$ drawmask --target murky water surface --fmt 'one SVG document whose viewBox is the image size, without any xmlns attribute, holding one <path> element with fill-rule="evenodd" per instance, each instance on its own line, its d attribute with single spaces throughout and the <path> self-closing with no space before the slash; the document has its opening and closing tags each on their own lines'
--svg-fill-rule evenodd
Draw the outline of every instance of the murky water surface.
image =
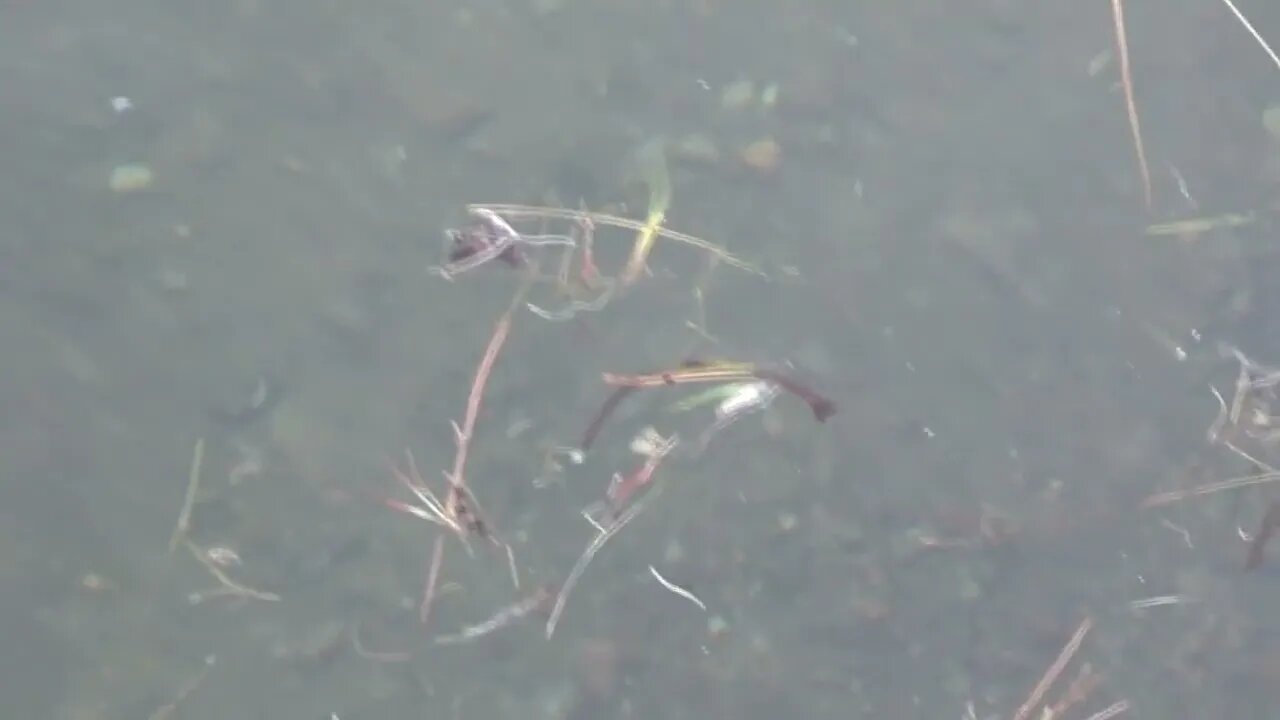
<svg viewBox="0 0 1280 720">
<path fill-rule="evenodd" d="M 1278 363 L 1274 234 L 1280 150 L 1263 117 L 1280 98 L 1280 74 L 1219 1 L 1128 2 L 1128 42 L 1155 202 L 1144 208 L 1106 3 L 548 0 L 49 4 L 9 0 L 0 11 L 0 338 L 0 623 L 3 700 L 13 717 L 82 718 L 1011 718 L 1078 627 L 1089 630 L 1042 704 L 1073 720 L 1126 701 L 1130 718 L 1272 718 L 1280 669 L 1280 550 L 1246 573 L 1247 546 L 1276 491 L 1267 483 L 1143 509 L 1148 495 L 1266 470 L 1277 462 L 1265 366 L 1211 444 L 1205 431 L 1237 391 L 1236 347 L 1258 364 Z M 763 271 L 763 278 L 661 237 L 629 286 L 592 305 L 601 285 L 569 268 L 580 313 L 559 323 L 516 306 L 471 438 L 466 478 L 494 541 L 449 539 L 428 624 L 417 617 L 437 527 L 387 506 L 414 499 L 393 473 L 411 452 L 424 482 L 444 496 L 473 371 L 523 275 L 499 261 L 447 281 L 429 270 L 444 259 L 443 229 L 465 223 L 467 202 L 585 207 L 644 221 L 655 146 L 666 158 L 671 194 L 665 226 L 714 242 Z M 808 383 L 840 408 L 822 424 L 790 393 L 698 445 L 715 409 L 671 405 L 706 386 L 640 390 L 617 407 L 580 465 L 568 454 L 609 392 L 600 375 L 677 367 L 688 358 L 748 360 Z M 627 446 L 646 425 L 683 440 L 657 469 L 645 510 L 608 541 L 581 576 L 549 641 L 539 590 L 553 595 L 596 532 L 578 510 L 605 497 L 611 476 L 644 464 Z M 593 252 L 601 277 L 623 268 L 636 233 L 597 225 Z M 1241 2 L 1260 34 L 1280 39 L 1280 9 Z M 496 616 L 528 614 L 468 643 L 437 642 Z M 544 307 L 576 307 L 549 282 L 526 297 Z M 1148 235 L 1148 224 L 1207 218 L 1209 228 Z M 203 452 L 186 522 L 179 523 L 197 441 Z M 523 249 L 554 275 L 556 246 Z M 567 233 L 579 227 L 524 222 L 520 233 Z"/>
</svg>

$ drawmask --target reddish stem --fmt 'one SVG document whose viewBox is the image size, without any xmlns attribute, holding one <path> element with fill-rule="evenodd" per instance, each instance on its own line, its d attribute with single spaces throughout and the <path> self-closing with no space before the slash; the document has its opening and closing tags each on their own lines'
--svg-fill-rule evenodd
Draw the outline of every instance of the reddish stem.
<svg viewBox="0 0 1280 720">
<path fill-rule="evenodd" d="M 626 397 L 634 392 L 637 388 L 633 386 L 620 386 L 614 390 L 602 405 L 595 415 L 584 433 L 579 449 L 585 452 L 591 447 L 606 421 Z"/>
<path fill-rule="evenodd" d="M 752 374 L 758 379 L 776 384 L 788 392 L 804 400 L 810 407 L 815 419 L 819 422 L 824 422 L 837 411 L 836 405 L 833 401 L 798 381 L 772 370 L 764 369 L 756 369 Z"/>
</svg>

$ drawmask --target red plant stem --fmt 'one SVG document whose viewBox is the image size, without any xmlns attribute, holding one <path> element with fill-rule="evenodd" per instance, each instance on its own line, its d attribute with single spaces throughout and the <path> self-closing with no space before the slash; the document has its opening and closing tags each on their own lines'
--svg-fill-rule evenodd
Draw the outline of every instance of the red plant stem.
<svg viewBox="0 0 1280 720">
<path fill-rule="evenodd" d="M 467 457 L 468 449 L 480 408 L 484 389 L 498 354 L 507 337 L 510 328 L 511 314 L 509 309 L 498 321 L 485 353 L 477 369 L 469 395 L 466 413 L 462 427 L 457 432 L 457 449 L 450 479 L 451 484 L 457 487 L 465 486 L 463 474 Z"/>
<path fill-rule="evenodd" d="M 666 441 L 651 454 L 642 465 L 626 476 L 615 476 L 616 480 L 609 488 L 607 493 L 611 513 L 615 515 L 623 508 L 636 493 L 650 483 L 654 473 L 665 457 L 677 443 L 677 439 L 673 438 Z"/>
<path fill-rule="evenodd" d="M 707 383 L 732 382 L 755 379 L 773 383 L 806 402 L 818 422 L 823 422 L 836 412 L 836 403 L 798 381 L 776 371 L 746 363 L 705 364 L 695 360 L 686 361 L 679 370 L 635 375 L 626 375 L 604 372 L 603 377 L 606 384 L 621 388 L 649 388 L 690 383 Z M 607 403 L 605 410 L 612 410 Z"/>
<path fill-rule="evenodd" d="M 508 335 L 511 323 L 512 307 L 508 309 L 498 321 L 484 355 L 477 368 L 468 398 L 466 413 L 462 426 L 454 425 L 455 431 L 456 451 L 452 472 L 446 475 L 451 487 L 445 499 L 445 513 L 452 517 L 458 513 L 464 496 L 472 496 L 465 483 L 464 473 L 470 441 L 473 434 L 480 407 L 484 389 L 497 357 Z M 444 535 L 438 535 L 435 542 L 424 588 L 422 601 L 419 610 L 420 622 L 425 623 L 429 616 L 443 559 Z M 466 508 L 469 514 L 477 512 L 475 508 Z"/>
<path fill-rule="evenodd" d="M 810 407 L 815 419 L 819 422 L 823 422 L 836 412 L 836 406 L 833 401 L 795 380 L 772 370 L 764 369 L 756 369 L 752 375 L 758 379 L 776 384 L 788 392 L 804 400 Z"/>
</svg>

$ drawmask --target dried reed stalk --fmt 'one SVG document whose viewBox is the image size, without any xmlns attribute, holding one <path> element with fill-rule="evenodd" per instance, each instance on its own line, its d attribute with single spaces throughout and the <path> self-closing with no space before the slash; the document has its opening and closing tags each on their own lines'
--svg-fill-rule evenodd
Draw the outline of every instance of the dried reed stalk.
<svg viewBox="0 0 1280 720">
<path fill-rule="evenodd" d="M 1280 68 L 1280 58 L 1263 37 L 1246 17 L 1231 0 L 1223 0 L 1224 3 L 1248 32 L 1260 46 L 1278 68 Z"/>
<path fill-rule="evenodd" d="M 1121 77 L 1129 125 L 1131 130 L 1142 185 L 1145 207 L 1150 210 L 1153 204 L 1152 184 L 1141 133 L 1137 108 L 1134 99 L 1133 88 L 1124 22 L 1123 0 L 1112 0 L 1113 18 Z"/>
<path fill-rule="evenodd" d="M 1044 696 L 1063 671 L 1078 650 L 1080 645 L 1092 626 L 1093 620 L 1087 616 L 1081 623 L 1055 660 L 1050 666 L 1032 690 L 1026 701 L 1022 704 L 1014 715 L 1013 720 L 1027 720 L 1031 714 L 1040 704 Z"/>
</svg>

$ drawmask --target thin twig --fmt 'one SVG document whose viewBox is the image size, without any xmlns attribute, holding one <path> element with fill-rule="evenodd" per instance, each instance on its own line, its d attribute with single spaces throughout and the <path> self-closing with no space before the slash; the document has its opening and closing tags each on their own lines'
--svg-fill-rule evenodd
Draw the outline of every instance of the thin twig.
<svg viewBox="0 0 1280 720">
<path fill-rule="evenodd" d="M 1280 528 L 1280 499 L 1270 502 L 1257 531 L 1248 549 L 1245 566 L 1245 570 L 1254 570 L 1263 563 L 1265 548 L 1272 537 Z"/>
<path fill-rule="evenodd" d="M 546 588 L 538 588 L 534 593 L 500 609 L 487 619 L 479 623 L 467 626 L 455 633 L 437 636 L 435 640 L 435 644 L 448 645 L 465 643 L 478 639 L 510 625 L 545 606 L 550 596 Z"/>
<path fill-rule="evenodd" d="M 422 624 L 426 624 L 430 614 L 430 610 L 437 590 L 438 580 L 443 560 L 445 535 L 437 534 L 434 541 L 431 557 L 428 565 L 426 577 L 424 581 L 423 595 L 419 610 L 419 619 Z"/>
<path fill-rule="evenodd" d="M 174 700 L 158 708 L 150 714 L 148 720 L 168 720 L 175 715 L 180 705 L 194 692 L 198 689 L 216 662 L 216 656 L 208 655 L 204 660 L 204 666 L 200 671 L 189 678 L 179 689 Z"/>
<path fill-rule="evenodd" d="M 1224 441 L 1223 445 L 1230 450 L 1253 465 L 1255 470 L 1262 472 L 1274 474 L 1280 473 L 1275 467 L 1257 458 L 1229 441 Z"/>
<path fill-rule="evenodd" d="M 1123 0 L 1112 0 L 1113 17 L 1122 83 L 1129 125 L 1131 130 L 1143 191 L 1145 205 L 1148 210 L 1152 208 L 1153 196 L 1150 173 L 1147 163 L 1136 104 L 1134 98 L 1123 11 Z"/>
<path fill-rule="evenodd" d="M 704 602 L 690 591 L 666 579 L 653 565 L 649 565 L 649 571 L 658 582 L 663 587 L 674 594 L 685 599 L 694 604 L 702 610 L 707 612 L 707 607 Z"/>
<path fill-rule="evenodd" d="M 585 431 L 578 448 L 584 453 L 589 450 L 607 420 L 626 397 L 635 392 L 638 388 L 624 385 L 616 388 L 608 397 L 594 416 Z"/>
<path fill-rule="evenodd" d="M 1116 702 L 1104 709 L 1090 716 L 1085 720 L 1109 720 L 1127 711 L 1130 707 L 1129 701 L 1125 700 L 1121 700 Z"/>
<path fill-rule="evenodd" d="M 357 655 L 364 659 L 384 663 L 393 663 L 406 662 L 412 660 L 412 654 L 406 651 L 376 651 L 366 648 L 363 643 L 359 632 L 360 626 L 358 621 L 350 626 L 350 636 L 353 648 Z"/>
<path fill-rule="evenodd" d="M 550 638 L 553 634 L 571 591 L 591 560 L 606 542 L 638 515 L 645 507 L 649 499 L 653 497 L 652 493 L 635 501 L 606 527 L 602 528 L 580 556 L 559 590 L 546 625 L 546 637 Z"/>
<path fill-rule="evenodd" d="M 619 277 L 620 284 L 624 287 L 632 285 L 646 269 L 646 260 L 657 237 L 657 230 L 663 226 L 672 197 L 671 180 L 666 160 L 665 141 L 659 139 L 645 144 L 635 154 L 643 180 L 649 188 L 649 206 L 643 228 L 637 232 L 630 256 Z"/>
<path fill-rule="evenodd" d="M 1274 483 L 1280 480 L 1280 474 L 1274 473 L 1262 473 L 1219 481 L 1184 489 L 1164 492 L 1151 495 L 1140 503 L 1140 507 L 1144 509 L 1161 506 L 1194 497 L 1259 485 Z"/>
<path fill-rule="evenodd" d="M 275 593 L 258 590 L 241 584 L 233 580 L 210 558 L 208 553 L 197 546 L 188 539 L 181 540 L 192 554 L 219 583 L 221 587 L 208 591 L 193 593 L 190 597 L 192 604 L 198 604 L 210 598 L 227 595 L 273 602 L 280 601 L 280 596 Z"/>
<path fill-rule="evenodd" d="M 1013 720 L 1026 720 L 1040 703 L 1047 692 L 1077 651 L 1084 638 L 1091 628 L 1093 623 L 1091 618 L 1086 617 L 1081 623 L 1055 660 L 1034 687 L 1027 699 L 1014 715 Z"/>
<path fill-rule="evenodd" d="M 754 379 L 756 367 L 752 363 L 736 362 L 715 362 L 706 364 L 687 364 L 679 368 L 657 372 L 634 374 L 603 373 L 602 378 L 607 385 L 618 387 L 650 388 L 693 383 L 704 383 L 739 382 Z"/>
<path fill-rule="evenodd" d="M 1186 604 L 1195 600 L 1187 596 L 1172 594 L 1168 595 L 1156 596 L 1130 601 L 1127 606 L 1132 610 L 1143 610 L 1158 607 Z"/>
<path fill-rule="evenodd" d="M 468 398 L 466 412 L 462 426 L 456 430 L 457 447 L 452 471 L 449 475 L 450 484 L 456 487 L 465 487 L 464 472 L 470 443 L 478 416 L 485 386 L 498 354 L 508 335 L 511 323 L 511 312 L 509 308 L 501 317 L 496 325 L 492 336 L 475 374 Z"/>
<path fill-rule="evenodd" d="M 505 550 L 508 563 L 508 567 L 513 586 L 518 591 L 522 588 L 519 577 L 519 573 L 514 555 L 514 551 L 510 544 L 504 542 L 502 544 Z"/>
<path fill-rule="evenodd" d="M 1261 35 L 1253 26 L 1250 22 L 1231 0 L 1223 0 L 1224 3 L 1231 11 L 1245 28 L 1258 43 L 1276 65 L 1280 69 L 1280 58 Z"/>
<path fill-rule="evenodd" d="M 509 218 L 547 218 L 579 221 L 588 220 L 595 224 L 642 232 L 646 230 L 645 222 L 608 214 L 563 208 L 543 207 L 512 204 L 476 203 L 468 206 L 469 209 L 487 209 Z M 766 274 L 753 265 L 738 258 L 719 246 L 697 237 L 659 226 L 651 231 L 657 236 L 695 247 L 709 253 L 733 267 L 764 277 Z"/>
<path fill-rule="evenodd" d="M 1251 371 L 1253 363 L 1237 349 L 1233 352 L 1240 365 L 1232 399 L 1227 417 L 1230 427 L 1238 426 L 1241 415 L 1244 409 L 1244 405 L 1252 388 Z"/>
<path fill-rule="evenodd" d="M 445 505 L 426 484 L 418 472 L 415 458 L 410 450 L 406 449 L 406 471 L 402 473 L 396 465 L 391 466 L 392 475 L 413 494 L 421 505 L 414 505 L 394 499 L 385 500 L 385 504 L 391 508 L 447 528 L 461 536 L 466 532 L 447 511 Z"/>
<path fill-rule="evenodd" d="M 602 378 L 606 384 L 616 387 L 651 388 L 694 383 L 735 383 L 753 380 L 761 380 L 777 385 L 808 404 L 817 422 L 824 422 L 838 410 L 834 402 L 795 379 L 774 370 L 745 362 L 716 361 L 708 363 L 687 363 L 679 368 L 651 373 L 633 374 L 603 373 Z"/>
<path fill-rule="evenodd" d="M 1076 677 L 1055 703 L 1045 708 L 1044 713 L 1044 718 L 1061 718 L 1071 708 L 1086 701 L 1101 682 L 1103 676 L 1094 672 L 1090 664 L 1086 662 L 1081 667 Z"/>
<path fill-rule="evenodd" d="M 1208 441 L 1211 445 L 1217 443 L 1221 437 L 1224 430 L 1227 426 L 1229 418 L 1229 413 L 1226 401 L 1218 390 L 1214 386 L 1209 385 L 1211 392 L 1215 397 L 1219 404 L 1219 411 L 1206 433 Z"/>
<path fill-rule="evenodd" d="M 168 552 L 171 556 L 177 547 L 186 537 L 201 475 L 204 451 L 204 438 L 200 437 L 195 444 L 189 471 L 189 480 L 182 506 L 168 545 Z"/>
<path fill-rule="evenodd" d="M 445 516 L 455 518 L 464 513 L 470 515 L 470 524 L 463 523 L 465 529 L 486 530 L 479 516 L 479 509 L 465 481 L 465 469 L 470 443 L 479 413 L 484 390 L 498 355 L 509 333 L 513 311 L 528 289 L 527 282 L 517 292 L 511 303 L 499 319 L 483 356 L 476 370 L 468 398 L 466 412 L 462 425 L 453 422 L 456 448 L 452 470 L 445 475 L 451 487 L 444 502 Z M 435 593 L 444 554 L 444 535 L 438 535 L 435 540 L 419 610 L 420 622 L 426 624 Z"/>
<path fill-rule="evenodd" d="M 604 288 L 595 298 L 588 300 L 571 299 L 564 307 L 552 310 L 533 303 L 525 303 L 528 310 L 542 319 L 554 322 L 563 322 L 574 319 L 580 312 L 598 312 L 604 309 L 612 298 L 615 286 L 612 280 L 602 278 Z"/>
</svg>

